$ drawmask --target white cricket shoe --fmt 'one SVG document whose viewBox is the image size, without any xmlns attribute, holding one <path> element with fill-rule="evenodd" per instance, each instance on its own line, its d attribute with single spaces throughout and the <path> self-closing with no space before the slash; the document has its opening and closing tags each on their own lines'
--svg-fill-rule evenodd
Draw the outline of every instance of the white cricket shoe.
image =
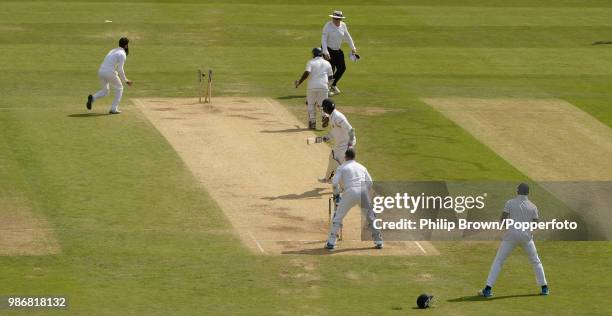
<svg viewBox="0 0 612 316">
<path fill-rule="evenodd" d="M 341 93 L 340 89 L 336 86 L 331 86 L 331 87 L 330 91 L 335 95 L 337 95 Z"/>
<path fill-rule="evenodd" d="M 329 178 L 324 177 L 320 177 L 319 179 L 318 177 L 318 181 L 321 183 L 323 183 L 328 184 L 332 182 L 328 179 Z"/>
</svg>

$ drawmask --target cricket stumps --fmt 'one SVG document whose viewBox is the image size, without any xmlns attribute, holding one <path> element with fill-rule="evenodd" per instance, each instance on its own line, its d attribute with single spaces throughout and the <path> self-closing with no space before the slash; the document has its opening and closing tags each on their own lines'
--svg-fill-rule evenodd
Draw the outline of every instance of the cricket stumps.
<svg viewBox="0 0 612 316">
<path fill-rule="evenodd" d="M 212 93 L 212 80 L 213 70 L 211 69 L 208 70 L 208 74 L 206 74 L 201 70 L 203 69 L 198 69 L 198 103 L 202 103 L 202 97 L 204 97 L 204 101 L 203 103 L 211 103 Z M 203 87 L 204 83 L 206 76 L 207 78 L 206 83 L 207 81 L 205 93 Z"/>
</svg>

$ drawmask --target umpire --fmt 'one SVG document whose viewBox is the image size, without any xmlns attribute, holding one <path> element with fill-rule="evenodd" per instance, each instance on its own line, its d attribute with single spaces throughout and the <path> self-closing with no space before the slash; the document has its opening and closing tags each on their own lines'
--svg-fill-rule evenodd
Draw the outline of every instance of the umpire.
<svg viewBox="0 0 612 316">
<path fill-rule="evenodd" d="M 334 80 L 330 89 L 331 94 L 340 94 L 337 84 L 341 78 L 346 69 L 344 54 L 341 49 L 341 45 L 343 41 L 347 42 L 352 50 L 352 54 L 357 54 L 357 50 L 355 46 L 346 24 L 342 20 L 346 18 L 343 15 L 342 11 L 334 11 L 333 14 L 329 15 L 332 19 L 324 25 L 322 32 L 322 48 L 325 59 L 329 60 L 334 71 Z"/>
</svg>

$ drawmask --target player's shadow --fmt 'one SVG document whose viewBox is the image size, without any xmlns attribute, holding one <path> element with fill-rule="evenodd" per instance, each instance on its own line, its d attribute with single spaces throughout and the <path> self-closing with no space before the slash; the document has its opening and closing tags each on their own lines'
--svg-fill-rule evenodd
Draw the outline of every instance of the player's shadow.
<svg viewBox="0 0 612 316">
<path fill-rule="evenodd" d="M 300 194 L 292 194 L 282 195 L 274 197 L 262 197 L 262 199 L 270 201 L 279 200 L 291 200 L 312 199 L 316 199 L 322 196 L 326 195 L 330 195 L 331 193 L 328 188 L 317 188 L 304 192 Z"/>
<path fill-rule="evenodd" d="M 67 115 L 68 117 L 79 118 L 94 117 L 103 116 L 107 116 L 112 114 L 106 113 L 77 113 L 79 114 L 73 114 Z"/>
<path fill-rule="evenodd" d="M 485 301 L 489 301 L 502 299 L 517 298 L 526 297 L 541 296 L 538 294 L 519 294 L 515 295 L 495 296 L 493 296 L 488 298 L 476 295 L 474 296 L 465 296 L 453 299 L 450 299 L 446 301 L 453 303 L 460 302 L 466 302 Z"/>
<path fill-rule="evenodd" d="M 276 98 L 276 99 L 281 100 L 286 100 L 302 98 L 306 98 L 306 96 L 304 95 L 290 95 L 286 96 L 281 96 Z"/>
<path fill-rule="evenodd" d="M 301 127 L 297 125 L 295 125 L 295 128 L 291 128 L 278 130 L 262 130 L 259 132 L 264 133 L 293 133 L 304 132 L 309 131 L 309 129 L 304 127 Z"/>
<path fill-rule="evenodd" d="M 331 250 L 325 249 L 322 247 L 315 249 L 305 249 L 299 250 L 283 251 L 282 254 L 297 255 L 330 255 L 339 254 L 345 252 L 372 250 L 375 247 L 367 247 L 347 248 L 343 248 Z M 326 241 L 321 241 L 322 246 Z"/>
</svg>

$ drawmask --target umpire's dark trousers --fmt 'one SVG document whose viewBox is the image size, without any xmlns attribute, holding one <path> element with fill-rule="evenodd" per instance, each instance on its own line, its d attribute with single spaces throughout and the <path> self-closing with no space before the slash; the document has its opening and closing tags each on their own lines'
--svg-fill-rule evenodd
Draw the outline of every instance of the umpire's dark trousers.
<svg viewBox="0 0 612 316">
<path fill-rule="evenodd" d="M 341 49 L 337 50 L 333 50 L 328 47 L 328 51 L 330 56 L 330 63 L 334 72 L 334 80 L 332 84 L 334 86 L 336 86 L 338 81 L 340 80 L 346 69 L 344 54 Z"/>
</svg>

